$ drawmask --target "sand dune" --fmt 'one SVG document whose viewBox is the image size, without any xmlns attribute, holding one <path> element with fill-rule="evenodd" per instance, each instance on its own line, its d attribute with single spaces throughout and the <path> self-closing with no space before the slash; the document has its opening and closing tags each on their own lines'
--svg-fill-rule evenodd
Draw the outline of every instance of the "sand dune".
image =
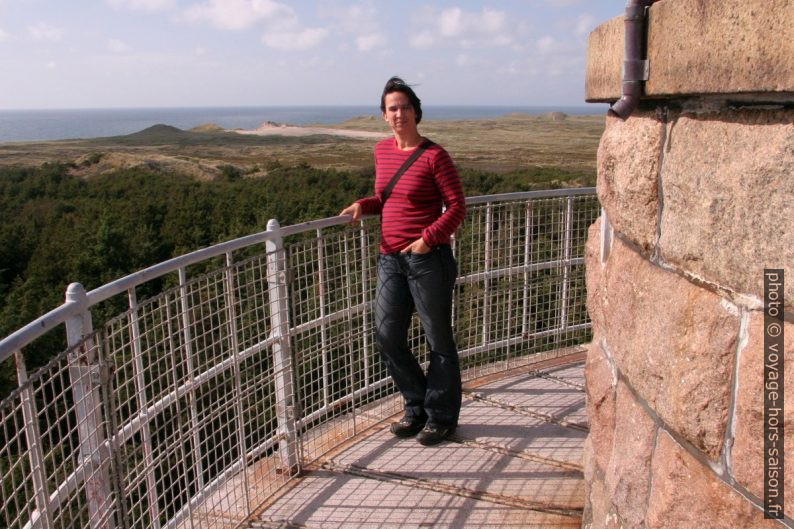
<svg viewBox="0 0 794 529">
<path fill-rule="evenodd" d="M 295 126 L 275 123 L 269 121 L 264 123 L 254 130 L 246 130 L 236 129 L 232 131 L 240 134 L 257 135 L 262 136 L 273 135 L 294 136 L 327 135 L 357 138 L 383 138 L 390 135 L 386 133 L 356 130 L 322 127 L 315 127 Z"/>
</svg>

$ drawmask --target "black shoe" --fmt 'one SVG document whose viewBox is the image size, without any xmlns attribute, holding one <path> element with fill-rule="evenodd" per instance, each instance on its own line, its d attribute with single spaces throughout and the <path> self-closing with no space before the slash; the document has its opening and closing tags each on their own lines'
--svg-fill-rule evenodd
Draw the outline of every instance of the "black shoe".
<svg viewBox="0 0 794 529">
<path fill-rule="evenodd" d="M 420 432 L 417 437 L 419 443 L 425 446 L 430 446 L 438 444 L 453 434 L 455 430 L 455 426 L 440 426 L 427 424 Z"/>
<path fill-rule="evenodd" d="M 399 422 L 391 424 L 390 429 L 391 433 L 397 437 L 404 438 L 412 437 L 413 436 L 420 432 L 425 425 L 426 420 L 403 417 Z"/>
</svg>

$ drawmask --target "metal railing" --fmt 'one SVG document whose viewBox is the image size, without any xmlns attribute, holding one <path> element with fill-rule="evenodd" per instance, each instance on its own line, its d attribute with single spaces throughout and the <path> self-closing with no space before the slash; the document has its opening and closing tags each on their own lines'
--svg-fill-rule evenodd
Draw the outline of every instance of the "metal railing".
<svg viewBox="0 0 794 529">
<path fill-rule="evenodd" d="M 371 311 L 378 241 L 378 220 L 370 218 L 351 228 L 341 216 L 285 227 L 271 220 L 266 231 L 184 255 L 87 292 L 78 283 L 69 286 L 64 304 L 0 341 L 0 362 L 15 358 L 19 387 L 1 402 L 0 461 L 0 528 L 158 528 L 231 526 L 249 516 L 305 466 L 375 422 L 400 412 L 402 405 L 375 350 Z M 584 251 L 587 229 L 600 211 L 593 188 L 485 196 L 467 199 L 468 213 L 452 244 L 459 264 L 453 319 L 465 380 L 509 368 L 587 341 L 590 327 L 585 308 Z M 33 373 L 28 374 L 23 349 L 62 325 L 66 332 L 66 349 Z M 92 311 L 125 297 L 124 306 L 116 316 L 94 329 Z M 410 341 L 424 362 L 427 356 L 419 326 L 414 320 Z M 137 299 L 141 290 L 157 292 L 144 300 Z"/>
</svg>

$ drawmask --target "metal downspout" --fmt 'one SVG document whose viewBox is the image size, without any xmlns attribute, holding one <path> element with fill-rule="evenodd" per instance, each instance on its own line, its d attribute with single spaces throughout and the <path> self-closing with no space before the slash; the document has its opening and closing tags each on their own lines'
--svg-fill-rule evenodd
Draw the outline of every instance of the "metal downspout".
<svg viewBox="0 0 794 529">
<path fill-rule="evenodd" d="M 625 120 L 630 116 L 637 106 L 642 93 L 643 83 L 648 77 L 648 62 L 645 56 L 645 25 L 647 9 L 658 0 L 628 0 L 625 10 L 625 37 L 624 42 L 625 48 L 622 81 L 622 97 L 609 110 L 609 115 L 615 115 Z"/>
</svg>

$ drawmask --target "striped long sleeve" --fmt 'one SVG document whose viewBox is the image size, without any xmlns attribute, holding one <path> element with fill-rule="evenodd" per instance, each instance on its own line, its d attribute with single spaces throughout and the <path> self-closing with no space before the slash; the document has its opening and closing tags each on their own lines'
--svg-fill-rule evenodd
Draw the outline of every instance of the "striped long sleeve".
<svg viewBox="0 0 794 529">
<path fill-rule="evenodd" d="M 359 200 L 364 214 L 381 214 L 381 254 L 399 252 L 421 236 L 429 246 L 449 243 L 451 236 L 461 223 L 465 215 L 465 199 L 460 179 L 449 154 L 440 146 L 432 145 L 404 173 L 394 188 L 384 207 L 380 197 L 391 178 L 413 151 L 402 151 L 398 149 L 394 137 L 379 141 L 374 150 L 376 171 L 375 184 L 375 195 Z"/>
</svg>

